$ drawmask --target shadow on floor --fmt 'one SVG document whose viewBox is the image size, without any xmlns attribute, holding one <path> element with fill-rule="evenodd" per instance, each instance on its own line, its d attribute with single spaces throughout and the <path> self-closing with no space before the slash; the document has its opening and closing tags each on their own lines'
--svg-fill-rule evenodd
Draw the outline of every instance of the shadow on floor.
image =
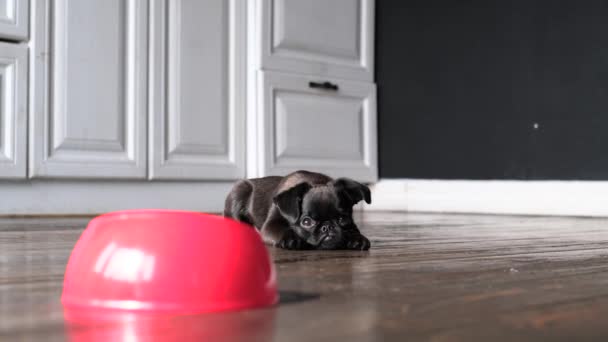
<svg viewBox="0 0 608 342">
<path fill-rule="evenodd" d="M 279 303 L 280 305 L 285 304 L 289 304 L 307 301 L 319 299 L 321 294 L 315 293 L 306 293 L 295 291 L 279 291 L 280 298 Z"/>
</svg>

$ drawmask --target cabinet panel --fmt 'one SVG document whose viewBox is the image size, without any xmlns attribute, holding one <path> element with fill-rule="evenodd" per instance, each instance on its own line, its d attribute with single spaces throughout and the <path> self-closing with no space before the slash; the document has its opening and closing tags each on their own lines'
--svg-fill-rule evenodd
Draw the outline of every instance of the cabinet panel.
<svg viewBox="0 0 608 342">
<path fill-rule="evenodd" d="M 282 175 L 298 169 L 308 169 L 327 173 L 334 176 L 347 176 L 363 181 L 373 181 L 377 180 L 375 86 L 370 83 L 329 80 L 338 89 L 315 88 L 315 83 L 319 82 L 318 77 L 308 76 L 297 76 L 263 71 L 259 76 L 259 86 L 262 91 L 259 110 L 258 137 L 263 155 L 259 170 L 260 176 L 273 174 Z"/>
<path fill-rule="evenodd" d="M 245 30 L 246 0 L 183 0 L 179 1 L 155 0 L 152 5 L 152 62 L 153 72 L 151 81 L 154 89 L 152 105 L 150 167 L 150 178 L 155 179 L 232 179 L 244 177 L 244 149 L 245 93 L 246 89 L 245 74 L 246 35 Z"/>
<path fill-rule="evenodd" d="M 29 8 L 30 0 L 0 0 L 0 38 L 15 40 L 24 40 L 28 37 L 29 15 Z"/>
<path fill-rule="evenodd" d="M 30 175 L 34 177 L 106 178 L 146 178 L 146 160 L 147 2 L 136 0 L 82 0 L 76 1 L 56 0 L 52 1 L 36 1 L 35 6 L 34 68 L 33 109 L 31 132 L 31 152 Z"/>
<path fill-rule="evenodd" d="M 274 0 L 272 10 L 272 48 L 275 53 L 280 54 L 298 53 L 307 54 L 321 58 L 328 57 L 350 60 L 356 63 L 360 58 L 359 42 L 361 38 L 359 24 L 360 13 L 359 0 L 334 0 L 330 2 L 319 0 L 306 1 L 290 0 Z"/>
<path fill-rule="evenodd" d="M 0 178 L 19 178 L 24 179 L 26 175 L 26 150 L 27 94 L 27 47 L 23 45 L 0 43 Z"/>
<path fill-rule="evenodd" d="M 275 92 L 273 102 L 274 110 L 276 145 L 274 153 L 274 159 L 284 162 L 290 159 L 314 157 L 319 159 L 340 160 L 344 161 L 349 160 L 360 161 L 363 157 L 362 135 L 363 131 L 363 103 L 360 99 L 299 92 L 293 89 L 280 89 Z"/>
<path fill-rule="evenodd" d="M 260 56 L 262 68 L 270 70 L 276 70 L 368 81 L 373 80 L 373 46 L 374 0 L 306 0 L 261 0 L 259 11 L 261 42 Z"/>
</svg>

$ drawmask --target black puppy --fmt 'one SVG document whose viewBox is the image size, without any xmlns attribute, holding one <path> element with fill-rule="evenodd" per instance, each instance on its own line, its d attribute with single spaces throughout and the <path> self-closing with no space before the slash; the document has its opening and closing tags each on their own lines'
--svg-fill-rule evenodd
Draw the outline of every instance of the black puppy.
<svg viewBox="0 0 608 342">
<path fill-rule="evenodd" d="M 248 223 L 259 229 L 265 242 L 278 247 L 289 249 L 346 249 L 367 250 L 370 246 L 369 240 L 360 233 L 352 218 L 352 206 L 362 200 L 371 204 L 371 196 L 369 187 L 347 178 L 333 179 L 325 175 L 306 171 L 297 171 L 284 177 L 274 176 L 238 181 L 226 198 L 224 216 Z"/>
</svg>

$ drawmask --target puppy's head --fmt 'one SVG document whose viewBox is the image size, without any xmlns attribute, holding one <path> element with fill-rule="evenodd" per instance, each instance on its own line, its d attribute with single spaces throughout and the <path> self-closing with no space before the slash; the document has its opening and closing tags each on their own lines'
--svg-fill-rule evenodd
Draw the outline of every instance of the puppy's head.
<svg viewBox="0 0 608 342">
<path fill-rule="evenodd" d="M 356 231 L 357 228 L 352 218 L 352 206 L 362 200 L 371 204 L 371 196 L 369 187 L 347 178 L 341 178 L 324 185 L 312 186 L 307 183 L 301 183 L 287 190 L 280 193 L 274 197 L 274 202 L 283 216 L 289 222 L 291 227 L 299 236 L 317 249 L 332 249 L 339 248 L 344 241 L 345 236 L 350 231 Z"/>
</svg>

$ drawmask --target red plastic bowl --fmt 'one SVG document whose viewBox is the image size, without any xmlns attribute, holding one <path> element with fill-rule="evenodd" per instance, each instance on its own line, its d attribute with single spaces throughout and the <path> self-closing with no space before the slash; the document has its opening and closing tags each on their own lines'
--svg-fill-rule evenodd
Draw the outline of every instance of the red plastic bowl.
<svg viewBox="0 0 608 342">
<path fill-rule="evenodd" d="M 258 233 L 250 226 L 222 217 L 194 212 L 159 210 L 136 210 L 116 212 L 102 215 L 92 220 L 75 245 L 66 268 L 62 298 L 62 304 L 68 309 L 113 309 L 142 312 L 161 312 L 175 314 L 184 314 L 257 308 L 275 304 L 278 300 L 275 271 L 267 251 Z"/>
</svg>

